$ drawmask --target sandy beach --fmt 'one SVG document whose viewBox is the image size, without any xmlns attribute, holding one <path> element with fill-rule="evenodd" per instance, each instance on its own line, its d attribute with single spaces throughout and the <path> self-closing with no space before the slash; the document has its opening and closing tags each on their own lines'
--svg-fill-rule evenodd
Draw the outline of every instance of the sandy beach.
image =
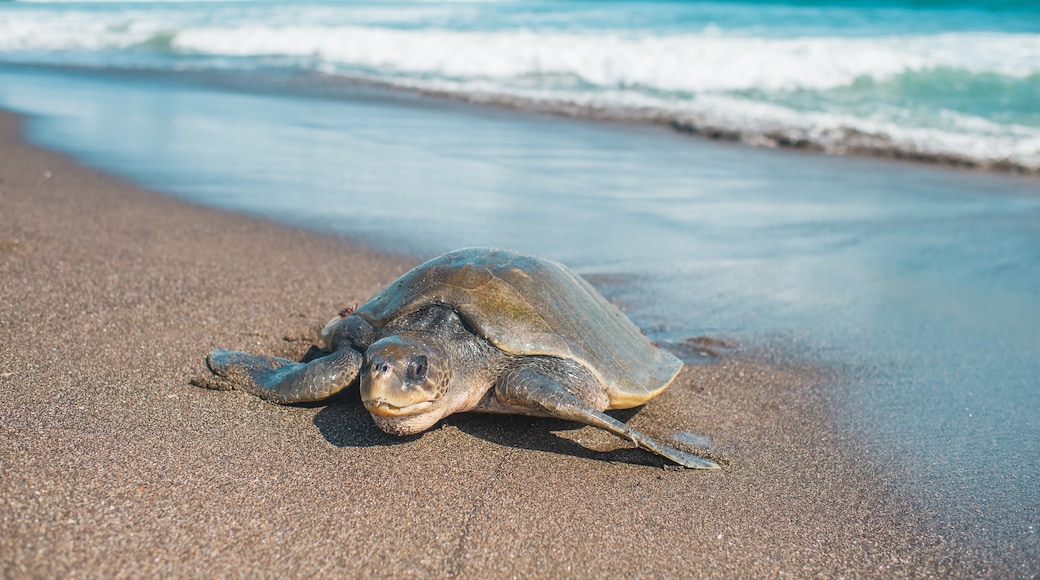
<svg viewBox="0 0 1040 580">
<path fill-rule="evenodd" d="M 867 458 L 831 418 L 826 387 L 842 378 L 826 368 L 804 368 L 768 352 L 729 351 L 712 364 L 687 366 L 670 390 L 637 412 L 619 415 L 650 434 L 667 437 L 681 431 L 704 435 L 727 465 L 723 472 L 681 471 L 606 434 L 553 421 L 477 415 L 454 416 L 420 437 L 398 439 L 379 433 L 353 393 L 321 405 L 278 407 L 239 392 L 205 391 L 189 383 L 205 372 L 204 355 L 216 346 L 297 358 L 307 351 L 321 325 L 343 306 L 362 301 L 415 263 L 407 258 L 378 254 L 334 237 L 295 230 L 254 218 L 198 207 L 129 185 L 22 142 L 20 119 L 5 113 L 0 116 L 0 431 L 0 569 L 5 577 L 278 576 L 614 576 L 971 576 L 1014 571 L 1014 563 L 953 549 L 895 479 Z"/>
</svg>

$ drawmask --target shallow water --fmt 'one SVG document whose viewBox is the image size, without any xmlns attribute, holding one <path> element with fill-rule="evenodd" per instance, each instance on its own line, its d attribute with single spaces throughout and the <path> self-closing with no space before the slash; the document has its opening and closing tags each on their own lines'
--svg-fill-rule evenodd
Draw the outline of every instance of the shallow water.
<svg viewBox="0 0 1040 580">
<path fill-rule="evenodd" d="M 196 76 L 179 83 L 149 75 L 79 72 L 0 67 L 0 106 L 31 115 L 29 138 L 146 185 L 201 203 L 255 213 L 302 226 L 342 233 L 387 250 L 428 257 L 455 247 L 480 244 L 517 248 L 561 260 L 588 277 L 658 341 L 678 341 L 701 334 L 784 351 L 790 356 L 839 367 L 850 379 L 834 386 L 840 421 L 871 456 L 914 485 L 923 506 L 942 515 L 970 513 L 972 525 L 949 531 L 966 544 L 997 552 L 1037 550 L 1040 511 L 1040 180 L 913 165 L 756 149 L 694 139 L 652 126 L 580 121 L 430 99 L 368 88 L 267 86 L 235 85 L 234 79 Z"/>
</svg>

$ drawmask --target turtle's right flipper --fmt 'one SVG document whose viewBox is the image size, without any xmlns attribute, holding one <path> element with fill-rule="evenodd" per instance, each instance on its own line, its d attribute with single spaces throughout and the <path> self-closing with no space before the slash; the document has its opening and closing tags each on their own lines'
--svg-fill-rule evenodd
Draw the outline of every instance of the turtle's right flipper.
<svg viewBox="0 0 1040 580">
<path fill-rule="evenodd" d="M 659 455 L 687 468 L 702 469 L 719 469 L 720 465 L 711 460 L 662 444 L 595 408 L 574 394 L 567 387 L 531 368 L 520 367 L 507 374 L 496 386 L 496 394 L 502 402 L 508 405 L 533 408 L 549 416 L 578 422 L 603 429 L 631 441 L 640 447 Z"/>
<path fill-rule="evenodd" d="M 296 363 L 285 359 L 227 350 L 213 350 L 207 358 L 207 365 L 217 378 L 215 382 L 197 381 L 197 386 L 216 389 L 239 389 L 276 403 L 285 404 L 322 400 L 335 394 L 347 387 L 357 379 L 363 360 L 362 354 L 349 348 L 342 348 L 330 354 L 307 363 Z"/>
</svg>

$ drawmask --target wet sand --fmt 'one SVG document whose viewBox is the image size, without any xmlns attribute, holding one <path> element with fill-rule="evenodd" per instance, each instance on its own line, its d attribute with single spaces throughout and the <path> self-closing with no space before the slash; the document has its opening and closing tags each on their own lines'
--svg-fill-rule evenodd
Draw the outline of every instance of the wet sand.
<svg viewBox="0 0 1040 580">
<path fill-rule="evenodd" d="M 205 372 L 204 355 L 215 346 L 297 358 L 306 352 L 321 325 L 342 307 L 360 302 L 413 265 L 410 259 L 379 254 L 333 237 L 294 230 L 262 220 L 195 206 L 129 185 L 23 143 L 17 118 L 3 113 L 0 117 L 0 538 L 0 569 L 5 577 L 204 575 L 261 576 L 577 576 L 976 575 L 1003 571 L 981 555 L 958 556 L 883 466 L 875 465 L 830 417 L 828 387 L 842 378 L 827 369 L 801 367 L 772 352 L 727 351 L 713 364 L 688 366 L 666 393 L 637 412 L 620 415 L 636 427 L 663 438 L 683 430 L 710 437 L 712 451 L 728 463 L 723 472 L 679 470 L 604 433 L 544 419 L 459 415 L 417 438 L 398 439 L 379 433 L 353 393 L 321 405 L 278 407 L 240 392 L 205 391 L 189 384 Z"/>
</svg>

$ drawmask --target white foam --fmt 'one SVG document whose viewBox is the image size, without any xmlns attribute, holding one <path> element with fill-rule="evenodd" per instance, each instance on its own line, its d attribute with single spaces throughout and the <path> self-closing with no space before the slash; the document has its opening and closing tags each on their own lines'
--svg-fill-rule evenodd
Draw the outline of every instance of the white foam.
<svg viewBox="0 0 1040 580">
<path fill-rule="evenodd" d="M 844 114 L 805 112 L 729 94 L 703 94 L 686 100 L 666 99 L 618 90 L 595 93 L 564 94 L 540 89 L 502 91 L 492 82 L 422 81 L 401 79 L 392 83 L 410 89 L 450 94 L 472 101 L 522 104 L 551 111 L 670 123 L 679 128 L 710 135 L 720 135 L 757 146 L 773 147 L 788 145 L 816 148 L 831 154 L 868 153 L 926 160 L 930 159 L 988 167 L 1003 165 L 1034 172 L 1040 171 L 1040 128 L 1017 125 L 1001 125 L 985 119 L 951 111 L 941 111 L 939 115 L 953 120 L 947 128 L 908 126 L 881 116 L 867 118 Z"/>
<path fill-rule="evenodd" d="M 304 56 L 335 64 L 405 74 L 461 80 L 496 79 L 501 81 L 570 76 L 597 88 L 637 87 L 651 91 L 682 92 L 823 90 L 846 86 L 861 78 L 883 80 L 902 73 L 944 67 L 1020 78 L 1040 73 L 1040 34 L 958 33 L 860 38 L 825 37 L 769 38 L 723 33 L 712 27 L 696 33 L 651 35 L 612 31 L 578 32 L 519 30 L 495 31 L 466 31 L 429 28 L 409 29 L 329 25 L 279 26 L 270 23 L 288 20 L 283 10 L 268 10 L 252 24 L 200 27 L 195 24 L 205 16 L 194 13 L 171 18 L 167 14 L 127 11 L 99 15 L 87 12 L 7 13 L 0 21 L 0 50 L 58 50 L 127 48 L 162 33 L 173 34 L 173 47 L 179 51 L 218 56 Z M 297 20 L 308 21 L 321 12 L 299 14 Z"/>
<path fill-rule="evenodd" d="M 904 72 L 946 67 L 1020 77 L 1040 72 L 1040 35 L 993 33 L 973 33 L 875 38 L 806 37 L 802 38 L 764 38 L 722 34 L 709 30 L 701 33 L 656 36 L 603 32 L 591 33 L 518 30 L 488 32 L 433 29 L 411 30 L 349 26 L 331 27 L 275 27 L 256 25 L 237 28 L 196 28 L 180 31 L 173 42 L 176 49 L 206 54 L 245 56 L 271 55 L 315 57 L 329 63 L 401 73 L 459 79 L 512 79 L 569 75 L 597 87 L 641 87 L 648 90 L 682 92 L 761 90 L 829 89 L 848 85 L 860 78 L 886 79 Z"/>
<path fill-rule="evenodd" d="M 148 41 L 163 30 L 158 21 L 128 15 L 118 19 L 98 17 L 92 18 L 85 14 L 74 12 L 48 12 L 45 17 L 35 13 L 14 13 L 6 13 L 0 20 L 0 51 L 8 52 L 19 51 L 55 51 L 117 49 L 125 48 Z"/>
</svg>

